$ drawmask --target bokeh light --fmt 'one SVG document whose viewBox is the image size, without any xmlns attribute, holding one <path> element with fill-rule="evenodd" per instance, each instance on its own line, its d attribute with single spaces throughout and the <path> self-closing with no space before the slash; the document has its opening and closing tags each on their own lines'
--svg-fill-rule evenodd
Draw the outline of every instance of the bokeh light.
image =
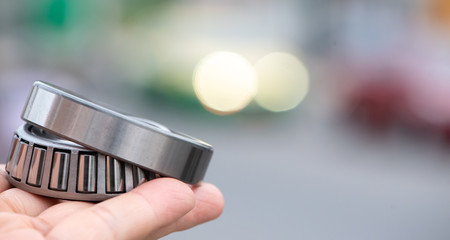
<svg viewBox="0 0 450 240">
<path fill-rule="evenodd" d="M 291 54 L 279 52 L 275 52 L 267 55 L 257 61 L 255 68 L 258 79 L 258 90 L 255 99 L 260 106 L 270 111 L 277 112 L 286 111 L 295 107 L 304 99 L 308 92 L 309 88 L 309 75 L 307 69 L 301 61 Z"/>
<path fill-rule="evenodd" d="M 243 109 L 253 99 L 257 87 L 256 76 L 252 65 L 243 57 L 235 53 L 229 52 L 215 52 L 203 58 L 198 65 L 194 73 L 193 82 L 195 92 L 198 98 L 205 108 L 214 113 L 221 115 L 229 114 L 237 112 Z"/>
</svg>

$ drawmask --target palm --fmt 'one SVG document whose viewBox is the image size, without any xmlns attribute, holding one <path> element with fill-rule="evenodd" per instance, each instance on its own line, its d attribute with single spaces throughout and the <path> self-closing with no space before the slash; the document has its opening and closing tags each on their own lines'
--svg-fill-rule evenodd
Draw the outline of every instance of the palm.
<svg viewBox="0 0 450 240">
<path fill-rule="evenodd" d="M 11 187 L 5 176 L 4 167 L 0 166 L 1 170 L 0 174 L 0 239 L 87 239 L 155 239 L 166 235 L 172 232 L 187 229 L 218 217 L 223 209 L 223 197 L 219 190 L 211 184 L 204 183 L 197 187 L 191 187 L 175 179 L 164 178 L 153 180 L 142 185 L 130 192 L 100 203 L 92 203 L 76 201 L 68 201 L 42 197 Z"/>
</svg>

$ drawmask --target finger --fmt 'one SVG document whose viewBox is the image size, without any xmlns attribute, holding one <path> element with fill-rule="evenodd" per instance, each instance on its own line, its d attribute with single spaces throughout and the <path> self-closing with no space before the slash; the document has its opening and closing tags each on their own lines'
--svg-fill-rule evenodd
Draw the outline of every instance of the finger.
<svg viewBox="0 0 450 240">
<path fill-rule="evenodd" d="M 53 206 L 42 212 L 38 217 L 39 218 L 44 219 L 49 223 L 55 223 L 54 225 L 63 219 L 72 214 L 86 209 L 91 207 L 96 203 L 77 201 L 68 201 Z"/>
<path fill-rule="evenodd" d="M 50 238 L 63 239 L 140 239 L 145 237 L 177 220 L 191 210 L 195 204 L 195 199 L 192 190 L 185 184 L 178 180 L 167 178 L 162 178 L 153 180 L 141 185 L 130 192 L 105 201 L 83 211 L 73 214 L 62 221 L 51 230 L 47 236 Z M 84 229 L 75 235 L 73 235 L 73 229 Z"/>
<path fill-rule="evenodd" d="M 17 230 L 9 232 L 4 232 L 0 233 L 0 239 L 8 239 L 23 240 L 27 240 L 31 239 L 36 240 L 44 240 L 44 237 L 39 232 L 34 230 L 35 229 L 17 229 Z"/>
<path fill-rule="evenodd" d="M 28 215 L 19 214 L 8 212 L 0 212 L 0 224 L 1 228 L 0 235 L 0 239 L 43 239 L 43 236 L 36 228 L 40 223 L 36 221 L 34 217 L 26 216 Z"/>
<path fill-rule="evenodd" d="M 91 207 L 94 203 L 81 202 L 77 202 L 65 202 L 55 205 L 41 213 L 38 217 L 34 217 L 22 214 L 18 214 L 11 212 L 0 212 L 0 223 L 1 229 L 0 233 L 5 234 L 19 234 L 16 236 L 20 236 L 23 234 L 33 234 L 38 233 L 43 236 L 55 225 L 65 217 L 77 211 Z M 23 229 L 31 229 L 34 230 L 29 232 L 25 231 L 17 231 Z M 11 238 L 7 238 L 0 234 L 0 239 L 13 239 Z M 26 239 L 37 239 L 33 237 L 34 238 L 23 238 Z M 22 239 L 20 238 L 13 238 L 16 239 Z"/>
<path fill-rule="evenodd" d="M 188 229 L 205 222 L 210 221 L 219 217 L 223 211 L 224 207 L 224 199 L 222 194 L 219 189 L 215 186 L 211 184 L 207 183 L 203 183 L 199 186 L 193 188 L 196 200 L 194 209 L 179 219 L 174 223 L 162 229 L 155 234 L 155 238 L 160 238 L 169 234 L 176 231 L 180 231 Z"/>
<path fill-rule="evenodd" d="M 0 193 L 0 212 L 12 212 L 21 214 L 25 214 L 31 216 L 36 216 L 46 209 L 60 202 L 59 200 L 40 196 L 30 193 L 24 191 L 17 188 L 12 188 Z"/>
<path fill-rule="evenodd" d="M 5 170 L 5 166 L 4 164 L 0 164 L 0 192 L 2 192 L 10 188 L 12 187 L 7 179 L 7 174 Z"/>
<path fill-rule="evenodd" d="M 60 222 L 69 216 L 77 212 L 85 210 L 91 207 L 95 204 L 90 202 L 74 201 L 63 202 L 55 205 L 47 209 L 40 214 L 37 218 L 37 221 L 41 223 L 34 226 L 44 235 L 48 234 L 49 231 Z"/>
<path fill-rule="evenodd" d="M 195 195 L 196 203 L 194 209 L 184 216 L 177 221 L 177 231 L 184 230 L 205 222 L 210 221 L 219 217 L 223 211 L 224 207 L 224 198 L 220 190 L 215 186 L 211 184 L 207 183 L 202 183 L 202 185 L 193 189 Z"/>
</svg>

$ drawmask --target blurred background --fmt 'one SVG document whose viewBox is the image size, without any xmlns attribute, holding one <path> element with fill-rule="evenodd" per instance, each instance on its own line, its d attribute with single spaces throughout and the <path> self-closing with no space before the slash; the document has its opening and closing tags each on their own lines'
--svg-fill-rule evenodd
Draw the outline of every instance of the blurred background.
<svg viewBox="0 0 450 240">
<path fill-rule="evenodd" d="M 6 160 L 13 131 L 22 123 L 20 115 L 33 81 L 40 80 L 55 84 L 122 112 L 148 118 L 212 144 L 216 150 L 205 179 L 220 187 L 226 198 L 225 211 L 219 219 L 187 231 L 170 235 L 169 239 L 450 239 L 450 2 L 446 0 L 280 0 L 208 1 L 152 0 L 78 1 L 56 0 L 20 1 L 0 1 L 0 155 Z"/>
</svg>

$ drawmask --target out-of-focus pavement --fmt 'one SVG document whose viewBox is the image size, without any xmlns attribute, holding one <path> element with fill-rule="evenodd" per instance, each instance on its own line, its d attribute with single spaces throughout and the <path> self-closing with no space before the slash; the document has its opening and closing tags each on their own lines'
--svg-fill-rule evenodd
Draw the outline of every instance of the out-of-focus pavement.
<svg viewBox="0 0 450 240">
<path fill-rule="evenodd" d="M 371 132 L 352 121 L 345 121 L 340 117 L 325 110 L 320 112 L 307 108 L 308 99 L 304 107 L 287 114 L 277 121 L 251 120 L 222 122 L 221 124 L 214 124 L 204 120 L 200 121 L 194 117 L 181 117 L 171 114 L 157 117 L 165 118 L 167 124 L 186 129 L 213 144 L 216 150 L 208 172 L 206 180 L 219 186 L 225 195 L 226 205 L 223 215 L 215 221 L 185 232 L 171 235 L 166 239 L 410 239 L 450 239 L 450 189 L 450 147 L 434 136 L 421 135 L 399 127 L 383 134 Z"/>
</svg>

